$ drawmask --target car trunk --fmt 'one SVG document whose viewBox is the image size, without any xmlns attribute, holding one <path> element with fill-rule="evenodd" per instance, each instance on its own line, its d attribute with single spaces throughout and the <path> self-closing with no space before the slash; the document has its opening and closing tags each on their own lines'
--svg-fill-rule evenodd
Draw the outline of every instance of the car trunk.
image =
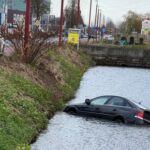
<svg viewBox="0 0 150 150">
<path fill-rule="evenodd" d="M 149 110 L 145 110 L 144 113 L 144 121 L 148 123 L 150 123 L 150 111 Z"/>
</svg>

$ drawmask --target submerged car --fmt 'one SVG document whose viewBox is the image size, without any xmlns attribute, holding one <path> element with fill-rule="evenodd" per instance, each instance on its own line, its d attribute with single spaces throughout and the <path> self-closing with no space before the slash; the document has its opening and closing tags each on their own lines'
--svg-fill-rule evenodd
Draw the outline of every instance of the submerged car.
<svg viewBox="0 0 150 150">
<path fill-rule="evenodd" d="M 86 99 L 84 103 L 78 104 L 69 105 L 65 107 L 64 111 L 71 114 L 76 114 L 89 116 L 98 117 L 104 119 L 108 119 L 114 121 L 125 123 L 144 124 L 150 124 L 150 110 L 147 109 L 139 103 L 127 99 L 122 97 L 116 96 L 101 96 L 91 99 Z"/>
</svg>

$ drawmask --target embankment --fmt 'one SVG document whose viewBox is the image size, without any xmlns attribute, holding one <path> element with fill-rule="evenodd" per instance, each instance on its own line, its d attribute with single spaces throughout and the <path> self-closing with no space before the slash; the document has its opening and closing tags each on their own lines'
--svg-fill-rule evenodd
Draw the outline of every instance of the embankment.
<svg viewBox="0 0 150 150">
<path fill-rule="evenodd" d="M 1 57 L 0 60 L 0 150 L 11 150 L 15 149 L 21 145 L 31 143 L 34 138 L 47 126 L 48 120 L 56 111 L 62 109 L 66 101 L 70 99 L 79 85 L 82 76 L 85 71 L 89 66 L 91 62 L 90 58 L 84 54 L 70 49 L 71 48 L 64 48 L 60 49 L 50 50 L 49 51 L 48 55 L 44 56 L 37 63 L 33 65 L 29 65 L 23 64 L 19 62 L 11 61 L 5 58 Z"/>
<path fill-rule="evenodd" d="M 90 55 L 96 63 L 98 65 L 116 66 L 120 66 L 137 67 L 146 68 L 150 68 L 150 48 L 146 45 L 136 45 L 132 46 L 132 45 L 121 47 L 122 46 L 108 45 L 81 45 L 83 51 Z"/>
</svg>

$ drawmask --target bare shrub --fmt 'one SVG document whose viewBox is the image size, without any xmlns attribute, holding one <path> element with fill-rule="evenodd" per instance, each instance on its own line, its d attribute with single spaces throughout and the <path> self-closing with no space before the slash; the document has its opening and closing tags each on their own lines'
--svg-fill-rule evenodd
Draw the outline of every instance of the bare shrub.
<svg viewBox="0 0 150 150">
<path fill-rule="evenodd" d="M 0 34 L 4 39 L 10 43 L 10 47 L 11 45 L 14 49 L 14 54 L 19 60 L 23 60 L 22 59 L 24 55 L 25 49 L 27 49 L 27 54 L 25 62 L 28 63 L 35 63 L 39 58 L 40 57 L 45 54 L 48 50 L 49 49 L 55 47 L 56 44 L 52 41 L 53 37 L 57 34 L 57 31 L 49 32 L 44 32 L 37 30 L 35 31 L 37 32 L 30 32 L 29 41 L 27 47 L 24 47 L 24 30 L 23 25 L 17 25 L 13 32 L 9 32 L 7 28 L 5 26 L 1 26 L 0 29 Z"/>
</svg>

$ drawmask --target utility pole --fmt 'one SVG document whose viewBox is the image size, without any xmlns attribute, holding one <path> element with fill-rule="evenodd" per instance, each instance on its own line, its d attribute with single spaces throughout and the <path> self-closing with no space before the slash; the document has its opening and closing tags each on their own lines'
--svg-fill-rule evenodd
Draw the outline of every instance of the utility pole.
<svg viewBox="0 0 150 150">
<path fill-rule="evenodd" d="M 98 4 L 96 4 L 96 8 L 95 17 L 95 26 L 96 28 L 97 16 Z"/>
<path fill-rule="evenodd" d="M 99 29 L 99 19 L 100 9 L 98 9 L 97 20 L 97 24 L 96 29 L 97 27 L 96 34 L 96 41 L 98 39 L 98 35 L 99 31 L 98 33 Z"/>
<path fill-rule="evenodd" d="M 31 4 L 31 0 L 26 0 L 26 7 L 25 22 L 25 26 L 24 41 L 24 50 L 23 54 L 24 52 L 23 57 L 23 61 L 27 62 L 27 58 L 28 48 L 29 35 L 29 31 L 30 19 L 30 14 Z"/>
<path fill-rule="evenodd" d="M 89 17 L 89 30 L 91 26 L 91 16 L 92 4 L 92 0 L 90 0 L 90 4 Z"/>
<path fill-rule="evenodd" d="M 80 21 L 80 0 L 78 0 L 78 5 L 77 18 L 77 27 L 79 27 Z"/>
<path fill-rule="evenodd" d="M 90 4 L 89 15 L 89 19 L 88 32 L 88 42 L 90 40 L 91 34 L 91 17 L 92 5 L 92 0 L 90 0 Z"/>
<path fill-rule="evenodd" d="M 59 47 L 62 47 L 62 34 L 63 20 L 63 15 L 64 17 L 63 12 L 64 0 L 61 0 L 61 6 L 60 17 L 60 21 L 59 34 Z"/>
<path fill-rule="evenodd" d="M 99 20 L 100 18 L 99 22 L 99 26 L 101 29 L 101 17 L 102 13 L 100 9 L 100 16 Z"/>
<path fill-rule="evenodd" d="M 105 26 L 106 25 L 105 22 L 105 16 L 103 14 L 103 25 Z"/>
<path fill-rule="evenodd" d="M 94 29 L 96 32 L 96 42 L 97 40 L 97 20 L 98 8 L 98 4 L 96 4 L 96 8 L 95 17 L 95 26 L 94 24 L 95 29 Z"/>
<path fill-rule="evenodd" d="M 101 39 L 101 34 L 102 36 L 101 29 L 101 19 L 102 13 L 100 9 L 100 14 L 99 23 L 100 35 L 100 41 Z"/>
<path fill-rule="evenodd" d="M 7 25 L 7 20 L 8 8 L 7 0 L 5 0 L 4 7 L 5 20 L 5 25 Z"/>
</svg>

